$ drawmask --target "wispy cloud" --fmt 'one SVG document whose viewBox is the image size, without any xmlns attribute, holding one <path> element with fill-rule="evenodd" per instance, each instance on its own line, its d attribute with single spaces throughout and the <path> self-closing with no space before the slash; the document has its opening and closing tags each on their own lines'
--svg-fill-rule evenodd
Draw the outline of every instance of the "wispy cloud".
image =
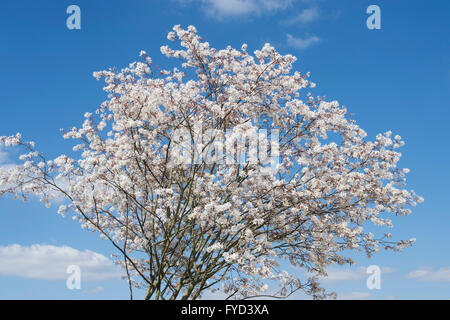
<svg viewBox="0 0 450 320">
<path fill-rule="evenodd" d="M 421 281 L 432 282 L 450 282 L 450 267 L 445 267 L 435 270 L 434 268 L 428 267 L 423 267 L 409 273 L 406 278 L 416 279 Z"/>
<path fill-rule="evenodd" d="M 296 37 L 290 34 L 287 34 L 287 45 L 298 49 L 305 49 L 320 42 L 321 40 L 320 38 L 314 35 L 312 35 L 308 37 Z"/>
<path fill-rule="evenodd" d="M 337 295 L 337 299 L 342 300 L 352 300 L 367 299 L 372 296 L 371 295 L 371 294 L 367 292 L 353 291 L 354 292 L 339 294 Z"/>
<path fill-rule="evenodd" d="M 184 4 L 199 4 L 202 9 L 208 16 L 220 19 L 248 15 L 259 15 L 267 13 L 271 13 L 286 9 L 293 4 L 293 0 L 175 0 L 178 2 Z"/>
<path fill-rule="evenodd" d="M 364 268 L 360 268 L 356 269 L 343 269 L 341 270 L 337 269 L 333 269 L 327 270 L 327 277 L 322 278 L 325 281 L 345 281 L 360 280 L 364 278 L 366 276 Z"/>
<path fill-rule="evenodd" d="M 0 142 L 0 165 L 4 165 L 10 162 L 9 155 L 8 157 L 8 153 L 5 149 L 4 144 Z"/>
<path fill-rule="evenodd" d="M 328 276 L 320 279 L 326 281 L 332 282 L 343 281 L 350 281 L 361 280 L 366 279 L 369 275 L 366 271 L 366 267 L 361 267 L 357 268 L 351 268 L 341 269 L 331 268 L 327 270 Z M 383 267 L 379 270 L 381 271 L 381 275 L 395 272 L 395 269 L 390 267 Z"/>
<path fill-rule="evenodd" d="M 0 149 L 0 164 L 3 164 L 7 162 L 8 160 L 8 154 L 6 152 L 2 151 L 1 146 Z"/>
<path fill-rule="evenodd" d="M 2 173 L 2 169 L 7 170 L 13 168 L 15 165 L 13 161 L 11 159 L 10 154 L 5 147 L 4 144 L 0 143 L 0 177 Z"/>
<path fill-rule="evenodd" d="M 299 24 L 303 25 L 311 23 L 317 20 L 320 16 L 320 12 L 318 7 L 311 7 L 313 8 L 308 8 L 303 10 L 298 14 L 292 18 L 287 20 L 285 20 L 281 23 L 290 25 L 295 24 Z"/>
<path fill-rule="evenodd" d="M 0 275 L 15 276 L 34 279 L 49 280 L 65 280 L 69 276 L 66 272 L 68 266 L 73 265 L 79 265 L 81 272 L 81 281 L 96 281 L 110 279 L 120 279 L 122 273 L 119 267 L 106 257 L 101 254 L 88 250 L 81 251 L 67 246 L 59 246 L 35 244 L 30 246 L 22 246 L 18 244 L 14 244 L 0 247 Z"/>
<path fill-rule="evenodd" d="M 97 294 L 104 291 L 104 287 L 100 286 L 98 286 L 88 290 L 84 290 L 85 293 L 90 294 Z"/>
</svg>

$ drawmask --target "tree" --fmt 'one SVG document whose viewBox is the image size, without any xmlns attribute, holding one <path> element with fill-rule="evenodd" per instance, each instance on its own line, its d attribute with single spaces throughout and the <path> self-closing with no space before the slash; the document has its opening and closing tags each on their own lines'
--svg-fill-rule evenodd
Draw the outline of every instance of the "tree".
<svg viewBox="0 0 450 320">
<path fill-rule="evenodd" d="M 57 210 L 64 216 L 68 210 L 87 228 L 95 231 L 111 242 L 118 251 L 116 261 L 123 266 L 129 282 L 131 295 L 134 287 L 146 288 L 145 299 L 196 299 L 208 289 L 222 290 L 229 298 L 247 298 L 264 295 L 285 297 L 301 289 L 316 298 L 325 298 L 328 294 L 319 285 L 317 276 L 326 276 L 326 266 L 355 262 L 344 255 L 344 250 L 363 250 L 369 257 L 381 248 L 399 250 L 412 244 L 414 240 L 389 241 L 390 234 L 376 236 L 364 230 L 368 222 L 383 226 L 393 226 L 385 214 L 406 215 L 411 212 L 408 207 L 424 200 L 413 192 L 404 189 L 407 170 L 396 167 L 401 154 L 394 150 L 404 144 L 400 136 L 392 137 L 391 132 L 377 135 L 375 141 L 367 141 L 365 132 L 352 120 L 344 107 L 306 93 L 301 101 L 302 90 L 313 85 L 308 76 L 292 71 L 295 56 L 280 54 L 269 44 L 251 54 L 247 53 L 245 43 L 239 51 L 230 47 L 218 51 L 203 41 L 193 25 L 184 30 L 176 25 L 167 37 L 181 45 L 176 51 L 164 45 L 160 51 L 167 56 L 180 59 L 186 72 L 177 69 L 156 71 L 149 56 L 142 51 L 140 60 L 119 71 L 114 69 L 93 73 L 97 79 L 104 77 L 108 96 L 94 115 L 87 112 L 82 127 L 63 132 L 63 136 L 78 141 L 73 150 L 82 152 L 78 159 L 63 154 L 50 162 L 36 150 L 33 142 L 25 142 L 20 134 L 0 138 L 5 145 L 24 148 L 23 164 L 2 168 L 0 172 L 0 196 L 12 194 L 25 200 L 31 195 L 37 195 L 48 207 L 54 198 L 62 196 L 68 201 Z M 288 262 L 307 271 L 312 276 L 304 280 L 284 271 Z M 255 150 L 260 152 L 266 147 L 272 156 L 255 158 Z M 240 154 L 248 148 L 253 150 L 247 161 L 240 161 Z M 267 284 L 276 282 L 276 289 L 269 289 Z"/>
</svg>

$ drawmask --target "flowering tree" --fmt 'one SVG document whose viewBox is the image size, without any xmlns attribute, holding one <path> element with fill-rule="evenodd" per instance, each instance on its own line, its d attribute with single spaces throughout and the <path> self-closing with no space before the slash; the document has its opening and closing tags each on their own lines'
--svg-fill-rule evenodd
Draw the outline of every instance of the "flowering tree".
<svg viewBox="0 0 450 320">
<path fill-rule="evenodd" d="M 151 59 L 142 51 L 140 60 L 119 71 L 112 70 L 93 73 L 98 78 L 105 77 L 108 98 L 94 114 L 86 113 L 82 127 L 64 131 L 64 137 L 77 140 L 74 150 L 82 153 L 78 159 L 63 155 L 49 161 L 35 149 L 34 143 L 23 141 L 20 134 L 0 138 L 5 145 L 23 148 L 22 164 L 0 168 L 0 196 L 12 194 L 25 200 L 35 194 L 48 206 L 55 197 L 63 197 L 68 201 L 57 211 L 64 216 L 68 210 L 86 227 L 99 233 L 117 248 L 116 261 L 124 267 L 131 288 L 144 286 L 147 299 L 196 299 L 208 289 L 220 290 L 230 298 L 247 298 L 264 295 L 284 297 L 300 289 L 318 299 L 328 296 L 317 282 L 317 276 L 326 276 L 326 266 L 354 262 L 342 254 L 345 249 L 364 250 L 369 256 L 381 248 L 399 250 L 415 240 L 389 241 L 390 234 L 376 236 L 362 229 L 369 220 L 376 225 L 393 226 L 385 214 L 405 215 L 410 213 L 408 206 L 423 201 L 414 192 L 403 189 L 407 170 L 396 168 L 401 154 L 394 150 L 404 144 L 399 136 L 392 137 L 390 132 L 378 135 L 375 141 L 367 141 L 365 132 L 349 119 L 345 107 L 309 95 L 299 96 L 302 89 L 314 86 L 305 75 L 292 71 L 295 56 L 280 54 L 268 44 L 250 55 L 245 48 L 217 50 L 201 39 L 193 25 L 185 30 L 176 25 L 167 38 L 180 44 L 177 50 L 164 46 L 160 51 L 167 56 L 180 59 L 185 72 L 176 69 L 155 73 Z M 237 136 L 246 134 L 250 141 L 244 141 L 243 148 L 249 147 L 257 137 L 257 151 L 268 145 L 268 137 L 256 132 L 261 128 L 277 133 L 270 148 L 272 163 L 260 158 L 242 162 L 217 150 L 233 150 Z M 303 280 L 283 270 L 284 260 L 308 272 L 312 276 Z M 193 146 L 194 152 L 182 152 L 181 144 Z M 224 138 L 231 129 L 233 139 L 224 143 Z M 275 289 L 268 289 L 267 283 L 278 283 Z"/>
</svg>

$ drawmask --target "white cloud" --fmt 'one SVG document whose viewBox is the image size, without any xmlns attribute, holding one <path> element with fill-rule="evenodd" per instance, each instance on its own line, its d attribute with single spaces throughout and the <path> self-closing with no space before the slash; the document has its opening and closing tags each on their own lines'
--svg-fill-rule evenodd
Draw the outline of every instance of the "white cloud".
<svg viewBox="0 0 450 320">
<path fill-rule="evenodd" d="M 325 281 L 343 281 L 360 280 L 364 278 L 366 274 L 365 273 L 365 269 L 363 268 L 359 268 L 357 269 L 331 269 L 327 270 L 327 277 L 321 278 Z"/>
<path fill-rule="evenodd" d="M 254 14 L 259 15 L 265 13 L 271 13 L 277 11 L 284 10 L 292 4 L 293 0 L 178 0 L 179 3 L 187 4 L 190 3 L 200 3 L 203 10 L 208 16 L 218 18 L 233 17 Z"/>
<path fill-rule="evenodd" d="M 308 8 L 301 11 L 299 14 L 292 18 L 286 21 L 284 21 L 284 23 L 289 24 L 307 24 L 317 20 L 318 19 L 320 15 L 318 7 L 311 7 L 313 8 Z"/>
<path fill-rule="evenodd" d="M 0 165 L 4 165 L 10 162 L 10 160 L 8 156 L 8 152 L 6 151 L 5 150 L 3 143 L 0 143 Z"/>
<path fill-rule="evenodd" d="M 202 300 L 225 300 L 229 295 L 222 292 L 213 292 L 209 290 L 210 291 L 206 291 L 201 297 Z"/>
<path fill-rule="evenodd" d="M 101 254 L 88 250 L 81 251 L 67 246 L 61 246 L 34 244 L 30 246 L 23 246 L 16 244 L 0 247 L 0 274 L 7 276 L 15 276 L 27 278 L 47 280 L 65 280 L 69 276 L 66 272 L 68 266 L 73 265 L 79 265 L 81 272 L 81 281 L 96 281 L 110 279 L 120 279 L 122 273 L 119 267 L 114 264 L 111 260 Z"/>
<path fill-rule="evenodd" d="M 4 146 L 4 144 L 0 143 L 0 176 L 2 172 L 2 168 L 3 170 L 7 170 L 13 168 L 15 165 L 9 156 L 9 154 Z"/>
<path fill-rule="evenodd" d="M 372 296 L 371 295 L 371 294 L 367 292 L 354 291 L 354 292 L 347 293 L 343 294 L 339 294 L 337 295 L 337 299 L 342 300 L 351 300 L 366 299 Z"/>
<path fill-rule="evenodd" d="M 326 281 L 332 282 L 343 281 L 349 281 L 362 280 L 367 278 L 371 274 L 367 274 L 365 267 L 361 267 L 357 268 L 351 268 L 341 269 L 331 268 L 327 270 L 328 276 L 320 279 Z M 381 273 L 381 277 L 384 274 L 391 273 L 395 272 L 395 269 L 390 267 L 383 267 L 380 269 Z"/>
<path fill-rule="evenodd" d="M 450 282 L 450 267 L 445 267 L 435 270 L 434 268 L 428 267 L 423 267 L 408 273 L 407 278 L 417 279 L 417 280 L 429 282 Z"/>
<path fill-rule="evenodd" d="M 100 286 L 97 286 L 97 287 L 87 290 L 84 291 L 85 293 L 90 294 L 97 294 L 104 291 L 104 287 Z"/>
<path fill-rule="evenodd" d="M 250 13 L 254 12 L 258 9 L 254 2 L 255 1 L 235 0 L 207 0 L 203 1 L 205 10 L 209 16 L 230 16 L 241 15 Z"/>
<path fill-rule="evenodd" d="M 8 160 L 8 154 L 0 149 L 0 164 L 3 164 L 7 162 Z"/>
<path fill-rule="evenodd" d="M 290 34 L 287 34 L 287 44 L 291 47 L 292 47 L 300 49 L 305 49 L 319 42 L 320 42 L 320 38 L 314 35 L 305 38 L 295 37 Z"/>
</svg>

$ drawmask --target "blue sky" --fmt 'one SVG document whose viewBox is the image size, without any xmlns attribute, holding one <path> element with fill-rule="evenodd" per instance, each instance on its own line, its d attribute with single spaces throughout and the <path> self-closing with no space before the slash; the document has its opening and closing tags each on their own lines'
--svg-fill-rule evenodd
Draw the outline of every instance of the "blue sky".
<svg viewBox="0 0 450 320">
<path fill-rule="evenodd" d="M 245 41 L 251 50 L 259 49 L 266 42 L 272 43 L 281 53 L 297 55 L 296 69 L 302 72 L 311 71 L 311 79 L 318 84 L 312 93 L 344 104 L 372 139 L 377 133 L 391 130 L 406 140 L 400 165 L 411 169 L 407 185 L 425 198 L 425 202 L 414 208 L 412 216 L 394 219 L 393 235 L 399 239 L 417 238 L 417 244 L 401 253 L 381 253 L 368 260 L 362 253 L 352 255 L 358 262 L 358 267 L 330 269 L 330 279 L 324 282 L 326 287 L 339 293 L 343 298 L 390 299 L 450 299 L 450 218 L 448 200 L 450 175 L 448 142 L 450 138 L 448 127 L 450 90 L 449 21 L 450 2 L 443 0 L 425 1 L 403 0 L 340 0 L 240 0 L 102 1 L 3 1 L 0 7 L 0 109 L 0 135 L 10 135 L 20 131 L 26 139 L 35 141 L 39 149 L 51 157 L 70 151 L 72 146 L 61 138 L 59 129 L 81 124 L 85 111 L 93 112 L 106 97 L 101 89 L 103 85 L 92 77 L 92 72 L 115 66 L 122 67 L 137 59 L 140 50 L 147 50 L 156 65 L 164 67 L 170 62 L 159 51 L 159 46 L 167 44 L 166 35 L 173 25 L 195 25 L 202 36 L 218 49 L 230 45 L 238 48 Z M 57 206 L 47 209 L 35 200 L 26 204 L 8 199 L 0 199 L 0 299 L 91 299 L 128 298 L 127 286 L 107 259 L 97 259 L 98 265 L 85 267 L 92 274 L 83 281 L 81 290 L 67 290 L 64 264 L 75 262 L 82 265 L 98 253 L 109 258 L 113 251 L 110 245 L 94 234 L 81 229 L 78 223 L 56 214 Z M 376 264 L 383 270 L 381 290 L 369 290 L 366 286 L 365 266 Z M 68 30 L 66 26 L 66 7 L 76 3 L 81 9 L 81 30 Z M 381 30 L 368 30 L 366 8 L 374 3 L 381 8 Z M 0 165 L 14 160 L 14 154 L 7 154 L 0 148 Z"/>
</svg>

